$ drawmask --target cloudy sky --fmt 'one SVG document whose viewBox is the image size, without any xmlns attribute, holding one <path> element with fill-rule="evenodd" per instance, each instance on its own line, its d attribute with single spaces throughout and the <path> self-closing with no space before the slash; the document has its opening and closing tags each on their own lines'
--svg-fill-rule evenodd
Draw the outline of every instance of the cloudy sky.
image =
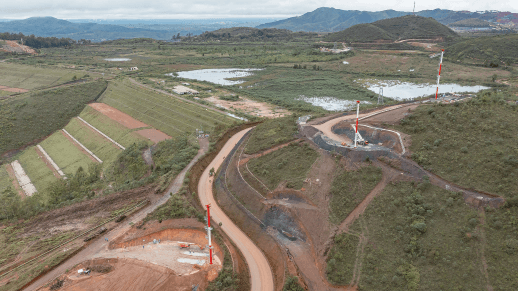
<svg viewBox="0 0 518 291">
<path fill-rule="evenodd" d="M 303 14 L 321 7 L 330 7 L 347 10 L 356 10 L 377 11 L 391 9 L 402 11 L 412 11 L 414 0 L 354 0 L 350 1 L 338 0 L 323 0 L 319 1 L 311 0 L 222 0 L 218 1 L 210 0 L 191 0 L 187 1 L 173 0 L 153 0 L 149 1 L 135 0 L 16 0 L 1 0 L 0 9 L 0 19 L 21 19 L 36 16 L 52 16 L 64 19 L 165 19 L 200 18 L 251 17 L 289 17 Z M 518 12 L 518 0 L 502 0 L 498 1 L 482 0 L 442 0 L 430 1 L 416 0 L 416 11 L 438 8 L 456 10 L 494 10 Z"/>
</svg>

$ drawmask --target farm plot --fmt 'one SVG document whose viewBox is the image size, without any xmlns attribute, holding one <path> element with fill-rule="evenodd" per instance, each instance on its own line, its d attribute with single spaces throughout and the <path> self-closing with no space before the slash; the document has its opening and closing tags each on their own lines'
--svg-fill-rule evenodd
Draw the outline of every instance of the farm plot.
<svg viewBox="0 0 518 291">
<path fill-rule="evenodd" d="M 232 124 L 234 120 L 222 114 L 202 108 L 193 104 L 183 102 L 170 96 L 142 89 L 128 81 L 122 82 L 111 82 L 102 97 L 101 101 L 122 111 L 162 131 L 172 137 L 178 136 L 185 133 L 193 133 L 198 129 L 204 128 L 203 131 L 212 132 L 217 125 L 227 126 Z"/>
<path fill-rule="evenodd" d="M 133 132 L 136 129 L 131 129 L 124 126 L 89 106 L 86 106 L 79 116 L 96 128 L 123 146 L 127 148 L 134 143 L 137 143 L 144 138 Z"/>
<path fill-rule="evenodd" d="M 20 88 L 30 90 L 37 88 L 47 87 L 72 81 L 73 76 L 80 77 L 84 76 L 84 72 L 80 72 L 66 69 L 55 69 L 8 63 L 0 63 L 0 85 L 7 86 L 13 88 Z"/>
<path fill-rule="evenodd" d="M 48 138 L 43 141 L 41 145 L 55 162 L 67 176 L 75 174 L 78 168 L 81 167 L 85 170 L 87 170 L 89 164 L 93 162 L 88 155 L 84 153 L 69 140 L 65 136 L 61 131 L 57 131 Z"/>
<path fill-rule="evenodd" d="M 0 193 L 10 186 L 12 186 L 12 183 L 7 171 L 5 168 L 5 165 L 1 165 L 0 168 Z"/>
<path fill-rule="evenodd" d="M 23 153 L 19 156 L 18 160 L 22 166 L 25 172 L 35 187 L 40 192 L 47 188 L 51 183 L 57 180 L 52 171 L 39 156 L 36 151 L 35 147 L 30 147 L 23 151 Z"/>
<path fill-rule="evenodd" d="M 110 160 L 114 159 L 122 150 L 113 143 L 89 127 L 78 119 L 74 118 L 70 122 L 65 128 L 68 132 L 82 144 L 91 151 L 104 162 Z"/>
</svg>

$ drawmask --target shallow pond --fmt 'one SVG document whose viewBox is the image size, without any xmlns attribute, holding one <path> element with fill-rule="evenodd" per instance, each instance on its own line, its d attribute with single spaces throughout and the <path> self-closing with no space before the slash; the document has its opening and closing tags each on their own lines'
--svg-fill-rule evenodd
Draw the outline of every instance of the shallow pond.
<svg viewBox="0 0 518 291">
<path fill-rule="evenodd" d="M 356 80 L 353 82 L 358 82 L 371 91 L 372 91 L 378 95 L 380 88 L 383 88 L 383 96 L 392 98 L 398 100 L 406 100 L 425 96 L 434 95 L 436 91 L 436 84 L 432 84 L 426 83 L 422 84 L 418 84 L 407 82 L 403 82 L 395 80 Z M 439 84 L 439 94 L 445 93 L 476 92 L 490 88 L 483 86 L 464 86 L 456 84 Z"/>
<path fill-rule="evenodd" d="M 110 61 L 131 61 L 131 59 L 129 58 L 106 58 L 103 60 Z"/>
<path fill-rule="evenodd" d="M 189 71 L 185 71 L 177 72 L 178 77 L 183 78 L 209 82 L 221 85 L 225 85 L 227 86 L 240 84 L 246 82 L 242 80 L 227 80 L 234 78 L 246 77 L 252 75 L 252 71 L 260 70 L 262 69 L 247 69 L 229 68 L 227 69 L 206 69 Z M 165 75 L 174 76 L 173 72 Z"/>
<path fill-rule="evenodd" d="M 342 111 L 351 109 L 355 108 L 356 104 L 356 100 L 344 100 L 333 97 L 308 97 L 301 95 L 296 100 L 304 101 L 313 105 L 313 106 L 317 106 L 329 111 Z M 361 101 L 361 103 L 366 104 L 372 104 L 368 101 Z"/>
</svg>

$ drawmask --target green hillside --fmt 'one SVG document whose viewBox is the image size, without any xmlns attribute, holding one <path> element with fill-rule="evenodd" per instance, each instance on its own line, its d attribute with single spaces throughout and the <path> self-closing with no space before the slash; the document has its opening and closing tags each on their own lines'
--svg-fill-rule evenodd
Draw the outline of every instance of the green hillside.
<svg viewBox="0 0 518 291">
<path fill-rule="evenodd" d="M 369 42 L 379 40 L 393 40 L 396 38 L 384 30 L 372 24 L 358 24 L 342 31 L 330 34 L 326 37 L 326 41 L 336 41 L 359 42 Z"/>
<path fill-rule="evenodd" d="M 514 34 L 510 34 L 508 35 L 502 35 L 487 37 L 483 37 L 468 39 L 457 43 L 450 46 L 446 49 L 447 53 L 445 56 L 453 60 L 462 60 L 467 58 L 485 62 L 489 66 L 497 67 L 503 64 L 514 64 L 518 63 L 518 35 Z"/>
<path fill-rule="evenodd" d="M 235 27 L 231 28 L 225 28 L 214 31 L 204 33 L 196 37 L 195 39 L 202 40 L 208 40 L 212 39 L 219 40 L 254 40 L 258 41 L 265 40 L 288 40 L 293 38 L 308 37 L 315 37 L 318 35 L 316 33 L 304 32 L 293 32 L 289 30 L 285 29 L 267 28 L 261 29 L 249 27 Z"/>
<path fill-rule="evenodd" d="M 436 38 L 441 37 L 445 40 L 458 37 L 458 35 L 450 29 L 431 18 L 420 17 L 420 16 L 407 15 L 405 16 L 381 20 L 375 22 L 371 24 L 364 24 L 356 25 L 342 31 L 330 34 L 326 38 L 327 41 L 365 42 L 371 42 L 379 40 L 392 40 L 415 39 L 419 39 Z"/>
<path fill-rule="evenodd" d="M 470 19 L 466 19 L 462 20 L 449 24 L 449 26 L 454 27 L 490 27 L 490 23 L 484 20 L 479 19 L 475 18 L 468 18 Z"/>
</svg>

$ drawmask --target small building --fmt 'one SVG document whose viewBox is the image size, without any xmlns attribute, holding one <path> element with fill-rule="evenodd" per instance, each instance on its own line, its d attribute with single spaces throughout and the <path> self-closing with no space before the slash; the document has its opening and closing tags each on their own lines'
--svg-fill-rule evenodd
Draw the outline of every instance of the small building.
<svg viewBox="0 0 518 291">
<path fill-rule="evenodd" d="M 137 71 L 138 69 L 138 67 L 131 67 L 130 66 L 129 71 Z"/>
</svg>

